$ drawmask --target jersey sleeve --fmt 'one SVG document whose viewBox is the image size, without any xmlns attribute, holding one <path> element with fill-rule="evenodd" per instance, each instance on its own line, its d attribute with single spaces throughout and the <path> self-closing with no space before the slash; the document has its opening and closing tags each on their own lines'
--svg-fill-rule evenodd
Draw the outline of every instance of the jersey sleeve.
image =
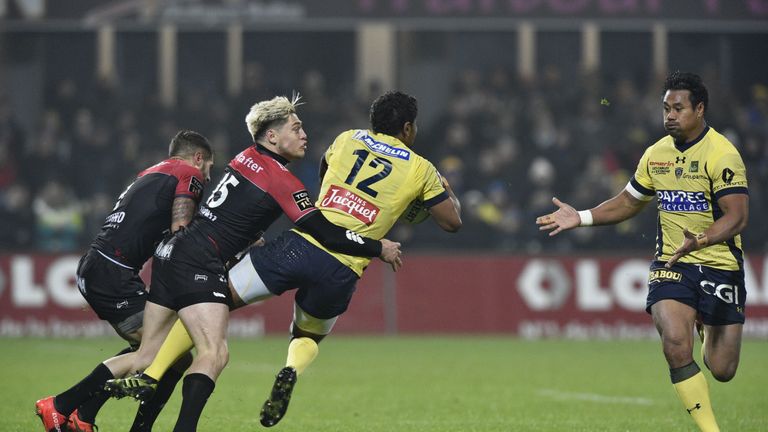
<svg viewBox="0 0 768 432">
<path fill-rule="evenodd" d="M 726 195 L 737 193 L 748 194 L 748 189 L 747 184 L 746 169 L 742 159 L 736 150 L 733 149 L 714 161 L 713 166 L 708 169 L 712 182 L 712 188 L 716 200 Z"/>
<path fill-rule="evenodd" d="M 424 203 L 425 207 L 430 208 L 450 197 L 442 184 L 441 176 L 433 164 L 426 160 L 423 160 L 423 163 L 419 164 L 416 171 L 416 179 L 415 184 L 424 184 L 419 197 Z"/>
<path fill-rule="evenodd" d="M 642 201 L 650 201 L 655 195 L 655 190 L 650 172 L 649 161 L 649 156 L 652 147 L 648 147 L 639 161 L 635 172 L 625 188 L 625 190 L 635 198 Z"/>
<path fill-rule="evenodd" d="M 288 218 L 295 224 L 299 223 L 303 218 L 317 210 L 310 197 L 310 195 L 303 184 L 294 176 L 286 170 L 283 177 L 272 181 L 270 193 L 279 205 Z"/>
<path fill-rule="evenodd" d="M 173 174 L 178 180 L 178 181 L 175 191 L 175 197 L 186 197 L 191 198 L 196 202 L 200 202 L 204 189 L 203 176 L 199 169 L 185 164 L 184 165 L 180 165 L 174 170 Z"/>
</svg>

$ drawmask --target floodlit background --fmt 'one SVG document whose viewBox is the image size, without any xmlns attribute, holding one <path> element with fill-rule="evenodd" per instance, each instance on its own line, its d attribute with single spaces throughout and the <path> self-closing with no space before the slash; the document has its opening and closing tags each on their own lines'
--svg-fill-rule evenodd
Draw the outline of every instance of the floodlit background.
<svg viewBox="0 0 768 432">
<path fill-rule="evenodd" d="M 429 221 L 418 226 L 396 225 L 389 237 L 403 242 L 407 256 L 405 270 L 395 276 L 374 262 L 361 283 L 352 308 L 338 328 L 339 332 L 490 332 L 532 337 L 654 337 L 654 331 L 644 310 L 648 261 L 655 246 L 656 214 L 652 205 L 635 219 L 616 226 L 576 230 L 551 239 L 537 230 L 534 217 L 552 211 L 551 197 L 556 196 L 578 208 L 590 208 L 624 188 L 644 149 L 662 136 L 661 86 L 666 73 L 677 69 L 701 74 L 710 91 L 707 121 L 739 147 L 749 173 L 751 223 L 742 237 L 747 254 L 748 336 L 768 338 L 768 224 L 762 223 L 768 195 L 768 2 L 758 0 L 721 1 L 537 0 L 483 1 L 435 0 L 272 1 L 222 0 L 67 1 L 7 0 L 0 2 L 0 306 L 6 319 L 0 323 L 0 334 L 71 336 L 112 332 L 86 310 L 72 280 L 77 260 L 98 230 L 117 196 L 139 171 L 165 157 L 170 137 L 182 127 L 208 135 L 217 150 L 214 182 L 229 159 L 251 143 L 243 119 L 253 102 L 299 91 L 307 102 L 299 110 L 309 136 L 309 155 L 290 167 L 316 195 L 318 159 L 340 131 L 367 126 L 367 111 L 374 97 L 389 89 L 402 89 L 420 99 L 419 134 L 415 150 L 429 158 L 450 181 L 463 204 L 464 228 L 456 235 L 445 234 Z M 283 330 L 288 297 L 235 314 L 233 334 L 249 335 Z M 289 226 L 283 219 L 267 235 L 268 239 Z"/>
<path fill-rule="evenodd" d="M 307 103 L 298 109 L 310 139 L 306 159 L 289 168 L 316 194 L 318 159 L 340 131 L 366 127 L 371 100 L 388 89 L 403 90 L 419 98 L 419 136 L 414 150 L 430 159 L 449 180 L 463 204 L 464 226 L 459 234 L 445 234 L 429 220 L 418 226 L 397 225 L 387 237 L 404 242 L 405 268 L 396 275 L 374 260 L 359 284 L 354 299 L 295 394 L 288 418 L 275 429 L 333 431 L 641 431 L 694 430 L 672 392 L 658 339 L 644 308 L 649 263 L 655 246 L 656 216 L 653 203 L 639 217 L 617 226 L 575 230 L 550 239 L 535 227 L 535 217 L 551 211 L 553 195 L 580 208 L 590 208 L 623 189 L 644 149 L 663 136 L 661 99 L 663 76 L 676 69 L 699 73 L 710 90 L 707 122 L 737 145 L 748 169 L 751 219 L 742 239 L 746 250 L 747 321 L 740 373 L 730 384 L 710 383 L 714 405 L 723 430 L 768 431 L 765 402 L 768 325 L 768 134 L 768 0 L 0 0 L 0 337 L 3 430 L 26 432 L 40 427 L 30 408 L 35 399 L 70 386 L 97 362 L 122 348 L 112 329 L 86 308 L 74 282 L 75 267 L 120 193 L 139 171 L 165 157 L 169 140 L 182 127 L 207 135 L 216 148 L 215 183 L 227 161 L 251 143 L 243 119 L 253 102 L 299 91 Z M 292 294 L 234 312 L 230 329 L 232 358 L 201 421 L 201 428 L 241 430 L 254 427 L 253 408 L 260 404 L 283 360 Z M 108 404 L 98 423 L 106 430 L 125 428 L 134 410 L 128 402 Z M 164 431 L 172 426 L 180 399 L 175 395 L 157 426 Z M 266 234 L 269 239 L 290 226 L 283 219 Z"/>
</svg>

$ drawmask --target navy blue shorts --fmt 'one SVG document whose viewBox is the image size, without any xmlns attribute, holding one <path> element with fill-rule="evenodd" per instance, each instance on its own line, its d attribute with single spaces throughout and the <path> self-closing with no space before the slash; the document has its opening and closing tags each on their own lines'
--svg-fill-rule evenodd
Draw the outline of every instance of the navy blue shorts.
<svg viewBox="0 0 768 432">
<path fill-rule="evenodd" d="M 743 324 L 745 320 L 745 313 L 746 291 L 744 284 L 744 270 L 736 271 L 721 270 L 705 266 L 678 262 L 669 269 L 664 268 L 665 261 L 653 261 L 650 267 L 649 288 L 646 305 L 646 311 L 650 313 L 651 306 L 662 299 L 673 299 L 685 304 L 697 310 L 704 324 L 711 325 Z"/>
<path fill-rule="evenodd" d="M 354 292 L 356 283 L 359 278 L 355 272 L 328 253 L 312 244 L 294 232 L 288 230 L 274 240 L 267 242 L 265 246 L 251 248 L 249 252 L 253 266 L 269 291 L 276 295 L 280 295 L 289 290 L 296 289 L 295 301 L 303 310 L 315 318 L 328 319 L 338 316 L 347 310 L 349 303 Z"/>
</svg>

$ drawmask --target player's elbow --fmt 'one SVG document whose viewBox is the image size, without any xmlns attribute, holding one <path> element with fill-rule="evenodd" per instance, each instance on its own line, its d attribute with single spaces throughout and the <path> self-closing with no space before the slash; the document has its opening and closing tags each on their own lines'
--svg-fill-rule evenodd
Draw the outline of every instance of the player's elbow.
<svg viewBox="0 0 768 432">
<path fill-rule="evenodd" d="M 456 217 L 455 219 L 447 220 L 442 221 L 438 222 L 439 225 L 444 231 L 452 233 L 458 232 L 462 226 L 462 222 L 460 218 Z"/>
</svg>

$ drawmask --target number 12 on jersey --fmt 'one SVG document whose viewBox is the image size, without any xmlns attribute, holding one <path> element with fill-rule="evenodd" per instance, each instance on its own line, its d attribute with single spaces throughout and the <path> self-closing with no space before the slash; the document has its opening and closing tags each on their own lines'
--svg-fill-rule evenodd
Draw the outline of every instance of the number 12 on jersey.
<svg viewBox="0 0 768 432">
<path fill-rule="evenodd" d="M 373 197 L 377 196 L 378 192 L 369 187 L 387 177 L 392 172 L 392 163 L 386 159 L 379 157 L 374 157 L 369 164 L 370 167 L 375 168 L 382 167 L 382 170 L 371 176 L 361 180 L 354 186 L 359 190 Z M 345 181 L 346 184 L 352 185 L 360 170 L 370 154 L 369 150 L 359 149 L 352 153 L 358 157 Z"/>
</svg>

